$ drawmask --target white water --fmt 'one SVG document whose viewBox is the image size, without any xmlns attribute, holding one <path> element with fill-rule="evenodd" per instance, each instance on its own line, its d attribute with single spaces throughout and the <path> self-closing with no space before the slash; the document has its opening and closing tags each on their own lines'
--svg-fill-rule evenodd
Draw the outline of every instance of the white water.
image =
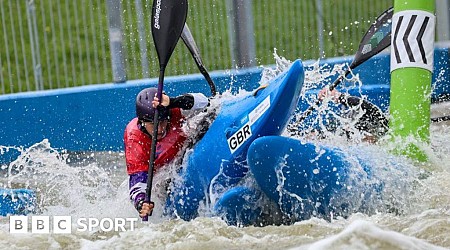
<svg viewBox="0 0 450 250">
<path fill-rule="evenodd" d="M 411 173 L 421 176 L 405 189 L 397 189 L 402 173 L 385 171 L 385 180 L 392 192 L 392 196 L 401 212 L 391 213 L 382 210 L 370 216 L 358 213 L 346 218 L 334 218 L 331 222 L 315 218 L 286 226 L 244 227 L 227 226 L 220 218 L 210 218 L 206 212 L 193 221 L 171 220 L 162 216 L 162 202 L 164 195 L 164 181 L 170 173 L 161 173 L 156 175 L 154 184 L 159 188 L 155 195 L 156 209 L 149 223 L 138 223 L 134 231 L 120 232 L 80 232 L 74 231 L 70 234 L 9 234 L 9 218 L 0 218 L 0 249 L 139 249 L 143 248 L 158 249 L 441 249 L 450 248 L 450 142 L 450 123 L 432 123 L 431 132 L 431 146 L 423 146 L 430 159 L 429 164 L 417 164 L 405 158 L 398 157 L 399 164 L 410 168 Z M 51 142 L 45 141 L 23 150 L 19 158 L 8 166 L 2 166 L 2 172 L 5 176 L 0 177 L 2 186 L 10 188 L 24 187 L 37 190 L 40 215 L 71 215 L 73 224 L 79 218 L 87 217 L 100 218 L 118 218 L 137 217 L 136 212 L 128 201 L 126 174 L 123 153 L 90 153 L 79 156 L 62 154 L 51 148 Z M 391 156 L 386 148 L 393 146 L 363 144 L 366 154 L 381 166 Z M 315 67 L 307 73 L 305 89 L 312 87 L 314 83 L 340 72 L 339 68 L 329 70 Z M 269 79 L 287 67 L 288 63 L 285 59 L 276 56 L 279 72 L 267 70 L 262 79 Z M 351 144 L 341 137 L 334 137 L 324 143 L 341 146 L 345 150 L 351 148 Z M 443 115 L 449 108 L 446 103 L 433 107 L 433 115 Z M 13 170 L 11 174 L 6 174 L 7 170 Z"/>
</svg>

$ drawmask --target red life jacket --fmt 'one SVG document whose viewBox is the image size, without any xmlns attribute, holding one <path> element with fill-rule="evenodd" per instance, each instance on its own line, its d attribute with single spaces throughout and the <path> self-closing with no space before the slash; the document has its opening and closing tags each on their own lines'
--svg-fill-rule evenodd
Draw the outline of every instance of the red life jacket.
<svg viewBox="0 0 450 250">
<path fill-rule="evenodd" d="M 125 153 L 127 172 L 130 175 L 139 172 L 148 171 L 150 158 L 152 140 L 150 136 L 140 130 L 138 126 L 138 118 L 134 118 L 126 127 L 124 135 Z M 181 128 L 184 119 L 179 108 L 171 109 L 170 122 L 169 120 L 166 136 L 157 142 L 156 151 L 156 155 L 154 167 L 154 171 L 160 168 L 164 165 L 172 161 L 182 147 L 186 138 L 186 136 Z"/>
</svg>

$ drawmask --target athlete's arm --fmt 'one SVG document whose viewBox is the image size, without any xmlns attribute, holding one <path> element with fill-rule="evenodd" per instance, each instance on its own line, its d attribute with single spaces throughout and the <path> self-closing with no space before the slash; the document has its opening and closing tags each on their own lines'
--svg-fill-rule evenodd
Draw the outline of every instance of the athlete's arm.
<svg viewBox="0 0 450 250">
<path fill-rule="evenodd" d="M 326 87 L 319 91 L 318 98 L 321 102 L 322 101 L 327 98 L 331 99 L 333 102 L 341 104 L 348 108 L 359 107 L 363 113 L 356 125 L 360 130 L 369 131 L 376 131 L 376 135 L 382 135 L 387 132 L 388 128 L 388 120 L 379 107 L 368 101 L 364 99 L 355 96 L 351 96 L 340 92 L 335 89 L 331 91 Z"/>
<path fill-rule="evenodd" d="M 139 213 L 141 217 L 143 217 L 151 213 L 154 205 L 147 202 L 145 202 L 146 189 L 147 185 L 147 176 L 148 178 L 147 172 L 143 171 L 144 172 L 139 172 L 129 175 L 129 191 L 130 199 L 136 209 Z"/>
<path fill-rule="evenodd" d="M 171 97 L 169 103 L 168 108 L 180 108 L 184 110 L 189 110 L 194 109 L 192 110 L 204 109 L 209 103 L 209 101 L 207 97 L 200 93 L 190 93 L 182 95 L 181 95 L 177 97 Z"/>
<path fill-rule="evenodd" d="M 342 93 L 338 98 L 338 102 L 345 106 L 350 108 L 354 107 L 358 107 L 360 105 L 361 110 L 363 111 L 363 115 L 359 119 L 358 126 L 360 127 L 359 129 L 367 131 L 373 130 L 373 128 L 376 128 L 377 134 L 382 135 L 387 132 L 389 123 L 387 118 L 381 110 L 381 109 L 372 103 L 364 99 L 354 96 L 347 95 Z"/>
</svg>

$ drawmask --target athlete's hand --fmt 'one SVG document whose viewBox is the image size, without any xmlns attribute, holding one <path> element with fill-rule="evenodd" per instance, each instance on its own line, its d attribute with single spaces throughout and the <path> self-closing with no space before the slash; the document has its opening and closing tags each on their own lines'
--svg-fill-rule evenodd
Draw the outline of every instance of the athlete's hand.
<svg viewBox="0 0 450 250">
<path fill-rule="evenodd" d="M 163 93 L 162 95 L 162 99 L 161 104 L 163 106 L 169 106 L 170 102 L 170 100 L 169 96 Z M 156 95 L 155 96 L 153 102 L 152 100 L 153 107 L 155 107 L 156 108 L 159 104 L 159 97 L 158 99 Z"/>
<path fill-rule="evenodd" d="M 318 99 L 321 101 L 322 101 L 327 98 L 332 98 L 330 99 L 334 102 L 338 102 L 338 100 L 341 95 L 341 93 L 335 89 L 334 88 L 331 92 L 328 87 L 325 87 L 319 91 L 318 95 Z"/>
<path fill-rule="evenodd" d="M 146 216 L 150 215 L 154 207 L 154 204 L 153 203 L 143 202 L 142 205 L 142 207 L 140 211 L 139 210 L 139 215 L 141 218 Z"/>
</svg>

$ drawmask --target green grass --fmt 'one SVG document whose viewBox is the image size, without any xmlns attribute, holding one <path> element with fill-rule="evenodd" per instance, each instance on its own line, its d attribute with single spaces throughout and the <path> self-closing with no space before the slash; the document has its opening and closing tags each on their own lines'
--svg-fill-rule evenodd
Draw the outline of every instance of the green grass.
<svg viewBox="0 0 450 250">
<path fill-rule="evenodd" d="M 33 1 L 35 6 L 38 48 L 41 73 L 41 77 L 36 77 L 33 61 L 32 46 L 37 41 L 30 35 L 29 16 L 27 12 L 27 3 L 32 1 L 0 0 L 1 14 L 1 44 L 0 48 L 1 80 L 0 93 L 12 93 L 30 90 L 68 87 L 107 82 L 112 82 L 112 75 L 106 3 L 101 0 L 51 0 Z M 254 0 L 253 5 L 253 19 L 256 50 L 256 65 L 274 64 L 273 52 L 276 47 L 279 55 L 291 60 L 300 59 L 318 59 L 320 55 L 317 28 L 317 8 L 314 0 Z M 323 0 L 323 29 L 324 56 L 328 57 L 352 55 L 356 52 L 360 40 L 374 19 L 383 11 L 392 5 L 392 1 L 384 0 L 365 1 L 361 0 Z M 205 66 L 210 70 L 229 69 L 233 67 L 229 39 L 226 4 L 226 0 L 190 0 L 189 4 L 188 23 L 201 53 Z M 145 76 L 144 71 L 148 70 L 151 77 L 157 77 L 159 69 L 156 53 L 154 49 L 149 25 L 152 0 L 142 0 L 145 18 L 148 60 L 149 69 L 142 69 L 142 64 L 139 46 L 135 1 L 122 1 L 125 61 L 128 79 L 139 79 Z M 166 69 L 166 75 L 179 75 L 199 72 L 187 48 L 179 43 Z"/>
</svg>

